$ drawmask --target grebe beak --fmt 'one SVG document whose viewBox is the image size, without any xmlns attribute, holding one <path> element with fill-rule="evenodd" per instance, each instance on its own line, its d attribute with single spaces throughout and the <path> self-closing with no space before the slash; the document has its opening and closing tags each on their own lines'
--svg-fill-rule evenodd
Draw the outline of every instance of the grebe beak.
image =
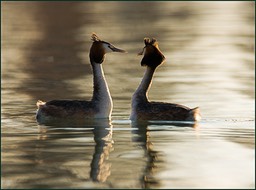
<svg viewBox="0 0 256 190">
<path fill-rule="evenodd" d="M 127 53 L 127 51 L 114 47 L 116 46 L 110 45 L 109 44 L 109 48 L 114 52 Z"/>
<path fill-rule="evenodd" d="M 140 52 L 136 55 L 140 56 L 138 55 L 143 55 L 145 50 L 145 47 L 144 47 L 141 52 Z"/>
</svg>

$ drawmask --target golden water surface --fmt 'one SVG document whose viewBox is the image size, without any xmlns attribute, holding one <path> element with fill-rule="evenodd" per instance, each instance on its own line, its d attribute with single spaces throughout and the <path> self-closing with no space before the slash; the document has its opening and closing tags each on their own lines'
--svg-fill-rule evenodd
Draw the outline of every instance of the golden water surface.
<svg viewBox="0 0 256 190">
<path fill-rule="evenodd" d="M 1 109 L 1 182 L 2 188 L 151 188 L 255 188 L 255 74 L 255 20 L 254 9 L 255 5 L 254 1 L 204 2 L 135 2 L 92 2 L 19 2 L 1 2 L 1 66 L 2 70 Z M 64 125 L 47 126 L 38 124 L 35 119 L 36 103 L 38 99 L 48 101 L 54 99 L 90 99 L 92 92 L 92 74 L 88 56 L 91 43 L 90 37 L 92 32 L 96 32 L 101 38 L 129 52 L 128 54 L 108 54 L 103 66 L 114 104 L 111 122 L 101 120 L 89 121 L 82 126 Z M 140 66 L 141 57 L 136 54 L 143 49 L 143 37 L 155 37 L 159 42 L 159 46 L 166 58 L 166 62 L 157 69 L 149 96 L 150 100 L 177 103 L 192 107 L 200 106 L 203 120 L 196 124 L 164 122 L 133 123 L 129 120 L 131 97 L 142 78 L 145 68 Z"/>
</svg>

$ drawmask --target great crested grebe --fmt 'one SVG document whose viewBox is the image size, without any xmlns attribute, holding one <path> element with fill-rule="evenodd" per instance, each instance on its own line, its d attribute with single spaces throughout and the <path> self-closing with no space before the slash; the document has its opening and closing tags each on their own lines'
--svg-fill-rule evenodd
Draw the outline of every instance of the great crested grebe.
<svg viewBox="0 0 256 190">
<path fill-rule="evenodd" d="M 157 40 L 153 38 L 151 40 L 148 38 L 144 38 L 145 46 L 142 51 L 139 55 L 144 55 L 144 56 L 141 62 L 141 66 L 146 66 L 146 70 L 143 78 L 140 84 L 135 92 L 132 97 L 132 109 L 130 117 L 131 120 L 160 120 L 183 121 L 198 121 L 201 119 L 200 112 L 198 107 L 191 109 L 187 107 L 182 105 L 162 102 L 150 102 L 147 95 L 151 85 L 153 76 L 156 68 L 164 62 L 165 58 L 158 46 Z"/>
<path fill-rule="evenodd" d="M 125 53 L 126 51 L 115 47 L 115 46 L 110 43 L 100 40 L 97 35 L 93 32 L 92 37 L 93 42 L 90 49 L 90 53 L 89 55 L 93 73 L 93 95 L 91 101 L 73 100 L 53 100 L 48 102 L 44 102 L 40 100 L 36 103 L 38 110 L 37 108 L 36 118 L 38 122 L 45 122 L 54 121 L 60 119 L 74 119 L 97 118 L 110 118 L 112 111 L 113 104 L 109 89 L 103 72 L 102 63 L 104 62 L 105 54 L 111 52 L 118 52 Z"/>
</svg>

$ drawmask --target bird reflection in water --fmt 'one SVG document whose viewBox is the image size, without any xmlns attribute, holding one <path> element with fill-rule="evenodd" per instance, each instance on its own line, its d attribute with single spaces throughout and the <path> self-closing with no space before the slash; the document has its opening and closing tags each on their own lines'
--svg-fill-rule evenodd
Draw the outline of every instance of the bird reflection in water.
<svg viewBox="0 0 256 190">
<path fill-rule="evenodd" d="M 51 149 L 53 145 L 58 148 L 56 152 L 51 153 L 51 157 L 54 159 L 55 155 L 58 163 L 61 157 L 58 153 L 59 150 L 63 156 L 62 155 L 60 167 L 56 168 L 62 171 L 63 165 L 69 165 L 75 161 L 74 167 L 67 166 L 69 171 L 73 174 L 68 177 L 79 179 L 83 181 L 105 182 L 111 173 L 111 164 L 108 160 L 110 152 L 113 150 L 112 129 L 112 123 L 107 119 L 100 119 L 96 120 L 88 120 L 83 122 L 79 121 L 76 122 L 72 121 L 68 122 L 66 121 L 62 123 L 61 122 L 48 124 L 48 126 L 40 126 L 40 134 L 39 138 L 41 146 L 44 143 L 44 150 Z M 88 139 L 93 138 L 95 143 L 94 152 L 90 152 L 87 150 L 91 150 L 91 143 L 88 143 Z M 60 144 L 56 145 L 56 140 L 61 140 Z M 88 161 L 91 156 L 92 158 L 90 165 L 88 162 Z M 82 138 L 86 140 L 86 143 L 81 142 Z M 62 141 L 65 138 L 71 139 L 71 141 L 67 140 Z M 49 143 L 53 141 L 54 139 L 54 144 Z M 81 147 L 83 150 L 78 151 Z M 38 152 L 38 156 L 42 154 Z M 77 176 L 73 176 L 75 172 Z M 78 164 L 80 167 L 76 168 Z M 65 152 L 64 154 L 61 152 Z M 90 168 L 88 168 L 89 164 Z M 84 168 L 86 165 L 86 169 Z"/>
<path fill-rule="evenodd" d="M 103 131 L 101 127 L 97 127 L 93 128 L 94 138 L 95 143 L 96 141 L 95 150 L 91 164 L 91 169 L 90 176 L 93 181 L 105 182 L 108 177 L 110 176 L 111 172 L 111 163 L 108 163 L 107 161 L 109 157 L 111 150 L 113 150 L 112 130 L 112 125 L 109 127 L 111 130 L 104 130 Z"/>
<path fill-rule="evenodd" d="M 162 127 L 159 129 L 156 128 L 156 130 L 164 130 L 162 126 L 183 127 L 191 127 L 197 129 L 198 125 L 196 122 L 164 122 L 158 121 L 154 122 L 146 121 L 133 121 L 131 125 L 136 130 L 132 130 L 133 134 L 137 135 L 133 137 L 133 141 L 138 142 L 140 143 L 145 152 L 145 156 L 147 160 L 143 175 L 141 178 L 141 184 L 142 188 L 155 188 L 160 187 L 160 181 L 154 177 L 154 173 L 157 167 L 157 163 L 161 162 L 164 160 L 160 160 L 159 155 L 161 154 L 158 150 L 154 150 L 153 143 L 150 139 L 150 133 L 154 131 L 150 131 L 149 126 L 157 126 L 158 125 Z"/>
</svg>

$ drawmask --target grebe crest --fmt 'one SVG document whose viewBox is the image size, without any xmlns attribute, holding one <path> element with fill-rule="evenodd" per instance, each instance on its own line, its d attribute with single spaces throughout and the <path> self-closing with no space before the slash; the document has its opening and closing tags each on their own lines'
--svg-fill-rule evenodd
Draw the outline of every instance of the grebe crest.
<svg viewBox="0 0 256 190">
<path fill-rule="evenodd" d="M 159 48 L 157 40 L 155 38 L 149 39 L 151 38 L 144 38 L 145 47 L 143 49 L 138 55 L 144 55 L 141 61 L 141 66 L 146 66 L 146 70 L 141 82 L 137 89 L 133 95 L 132 100 L 132 109 L 130 117 L 131 120 L 161 120 L 184 121 L 199 121 L 201 118 L 200 111 L 198 107 L 191 109 L 185 106 L 177 104 L 161 102 L 150 102 L 148 99 L 148 92 L 151 86 L 152 81 L 155 70 L 160 65 L 165 61 L 165 57 Z"/>
<path fill-rule="evenodd" d="M 108 42 L 102 41 L 94 32 L 91 37 L 93 42 L 90 51 L 89 55 L 93 73 L 93 95 L 91 101 L 77 100 L 53 100 L 48 102 L 44 102 L 40 100 L 36 103 L 37 107 L 38 107 L 37 111 L 36 118 L 39 123 L 49 123 L 54 122 L 57 120 L 61 121 L 66 120 L 70 121 L 79 120 L 98 118 L 110 118 L 112 111 L 113 106 L 112 99 L 110 93 L 104 74 L 102 66 L 106 53 L 112 52 L 116 52 L 125 53 L 126 51 L 115 47 L 115 46 Z"/>
<path fill-rule="evenodd" d="M 160 51 L 157 40 L 155 38 L 149 39 L 151 38 L 144 38 L 145 47 L 143 49 L 138 55 L 144 55 L 143 59 L 141 61 L 141 66 L 148 66 L 152 68 L 155 68 L 162 64 L 165 60 L 165 57 L 161 51 Z"/>
</svg>

